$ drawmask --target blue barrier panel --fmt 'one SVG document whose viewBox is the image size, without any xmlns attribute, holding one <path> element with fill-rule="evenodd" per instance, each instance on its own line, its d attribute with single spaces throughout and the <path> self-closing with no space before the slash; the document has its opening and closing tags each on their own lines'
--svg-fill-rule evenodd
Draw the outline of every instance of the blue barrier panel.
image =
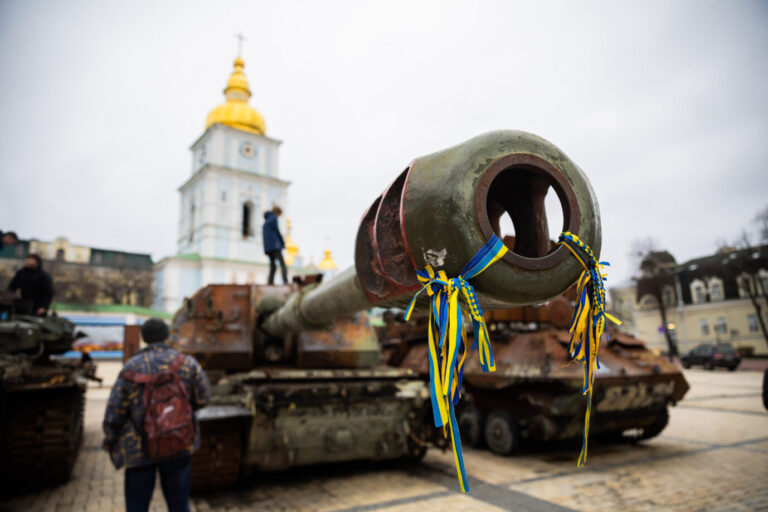
<svg viewBox="0 0 768 512">
<path fill-rule="evenodd" d="M 97 360 L 123 360 L 123 351 L 119 350 L 111 350 L 109 351 L 93 351 L 89 353 L 92 359 Z M 74 359 L 80 359 L 83 355 L 78 351 L 71 350 L 55 357 L 61 358 Z"/>
</svg>

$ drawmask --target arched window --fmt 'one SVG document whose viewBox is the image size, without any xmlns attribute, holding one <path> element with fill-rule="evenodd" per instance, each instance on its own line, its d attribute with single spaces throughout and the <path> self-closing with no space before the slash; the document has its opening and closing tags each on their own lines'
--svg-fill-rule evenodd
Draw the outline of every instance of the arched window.
<svg viewBox="0 0 768 512">
<path fill-rule="evenodd" d="M 690 284 L 692 301 L 694 305 L 695 304 L 703 303 L 705 300 L 705 293 L 704 284 L 701 280 L 697 279 Z"/>
<path fill-rule="evenodd" d="M 764 269 L 760 269 L 758 273 L 758 280 L 762 289 L 762 293 L 765 295 L 768 295 L 768 272 Z"/>
<path fill-rule="evenodd" d="M 65 253 L 63 248 L 59 248 L 56 252 L 56 261 L 64 261 L 65 257 Z"/>
<path fill-rule="evenodd" d="M 194 199 L 190 201 L 189 232 L 188 241 L 190 244 L 194 241 L 195 211 L 196 212 Z"/>
<path fill-rule="evenodd" d="M 652 309 L 656 308 L 657 304 L 657 300 L 651 295 L 649 294 L 643 296 L 639 302 L 640 308 L 645 310 Z"/>
<path fill-rule="evenodd" d="M 254 235 L 253 222 L 253 204 L 249 201 L 243 204 L 242 217 L 242 234 L 244 240 Z"/>
<path fill-rule="evenodd" d="M 753 278 L 746 273 L 744 273 L 737 278 L 737 283 L 739 295 L 742 298 L 747 298 L 755 293 L 755 282 Z"/>
<path fill-rule="evenodd" d="M 723 284 L 721 279 L 717 278 L 712 278 L 709 283 L 710 299 L 711 302 L 718 302 L 723 300 Z"/>
</svg>

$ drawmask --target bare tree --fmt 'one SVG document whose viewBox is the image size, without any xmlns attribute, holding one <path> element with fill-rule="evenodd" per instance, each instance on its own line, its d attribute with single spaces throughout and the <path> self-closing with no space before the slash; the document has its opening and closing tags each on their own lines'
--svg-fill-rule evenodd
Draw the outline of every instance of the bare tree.
<svg viewBox="0 0 768 512">
<path fill-rule="evenodd" d="M 757 215 L 754 217 L 753 221 L 757 226 L 758 230 L 759 242 L 764 244 L 768 243 L 768 204 L 763 209 L 759 211 Z"/>
<path fill-rule="evenodd" d="M 111 300 L 113 304 L 121 304 L 125 303 L 130 304 L 135 301 L 137 305 L 148 307 L 151 299 L 151 290 L 153 278 L 151 273 L 143 270 L 120 267 L 114 275 L 106 276 L 102 279 L 101 292 Z"/>
<path fill-rule="evenodd" d="M 653 252 L 657 252 L 661 251 L 659 241 L 651 236 L 645 238 L 633 240 L 630 244 L 630 250 L 628 254 L 632 267 L 637 269 L 640 273 L 643 260 L 646 254 Z"/>
<path fill-rule="evenodd" d="M 670 332 L 664 291 L 670 287 L 674 290 L 675 284 L 675 277 L 676 263 L 670 252 L 654 250 L 657 246 L 648 239 L 634 242 L 632 247 L 637 251 L 636 256 L 640 261 L 639 267 L 640 273 L 639 277 L 634 278 L 637 284 L 637 301 L 648 294 L 655 299 L 655 305 L 658 309 L 662 320 L 662 327 L 667 343 L 670 362 L 679 354 L 677 343 L 672 333 Z"/>
<path fill-rule="evenodd" d="M 741 250 L 735 253 L 735 257 L 729 266 L 733 274 L 733 278 L 737 280 L 739 288 L 748 295 L 756 312 L 757 320 L 766 343 L 768 344 L 768 330 L 765 323 L 764 310 L 760 301 L 768 303 L 768 297 L 764 286 L 759 282 L 758 275 L 760 264 L 759 260 L 753 257 L 757 250 L 751 243 L 749 233 L 744 229 L 738 244 Z M 768 214 L 768 207 L 761 213 Z"/>
</svg>

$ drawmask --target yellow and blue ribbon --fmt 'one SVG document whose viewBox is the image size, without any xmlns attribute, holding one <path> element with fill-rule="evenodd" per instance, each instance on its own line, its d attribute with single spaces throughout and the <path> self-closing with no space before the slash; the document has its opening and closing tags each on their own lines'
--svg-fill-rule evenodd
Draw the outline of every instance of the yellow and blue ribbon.
<svg viewBox="0 0 768 512">
<path fill-rule="evenodd" d="M 585 464 L 587 455 L 587 444 L 594 386 L 595 371 L 600 368 L 598 353 L 601 338 L 605 330 L 606 319 L 620 325 L 620 321 L 605 311 L 605 285 L 606 275 L 601 271 L 610 263 L 597 261 L 590 247 L 570 232 L 563 232 L 558 239 L 558 244 L 567 247 L 584 268 L 577 285 L 577 304 L 569 330 L 571 335 L 569 350 L 572 359 L 584 365 L 584 385 L 581 393 L 587 396 L 587 404 L 582 448 L 577 464 L 580 468 Z"/>
<path fill-rule="evenodd" d="M 496 235 L 489 240 L 464 268 L 458 277 L 448 278 L 444 271 L 435 272 L 429 264 L 422 270 L 417 270 L 417 276 L 423 287 L 413 298 L 404 315 L 406 322 L 410 317 L 419 295 L 426 290 L 430 301 L 428 340 L 430 379 L 430 390 L 435 427 L 443 428 L 443 432 L 447 437 L 446 424 L 450 435 L 457 472 L 462 492 L 467 492 L 468 485 L 463 458 L 459 430 L 453 407 L 459 402 L 465 360 L 468 352 L 478 347 L 481 368 L 486 372 L 496 371 L 487 328 L 473 286 L 466 281 L 480 274 L 507 252 L 507 248 Z M 469 312 L 473 324 L 474 342 L 472 347 L 468 348 L 462 316 L 462 303 Z"/>
</svg>

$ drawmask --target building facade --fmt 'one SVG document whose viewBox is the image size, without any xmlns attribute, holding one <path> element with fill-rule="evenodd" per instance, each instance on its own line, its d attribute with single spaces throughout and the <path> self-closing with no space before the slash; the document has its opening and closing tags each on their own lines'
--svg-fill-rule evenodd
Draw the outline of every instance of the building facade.
<svg viewBox="0 0 768 512">
<path fill-rule="evenodd" d="M 119 305 L 149 307 L 152 303 L 153 263 L 149 254 L 102 249 L 72 244 L 65 238 L 61 237 L 51 242 L 35 240 L 20 240 L 13 246 L 5 246 L 0 252 L 0 286 L 5 289 L 17 270 L 23 266 L 25 257 L 29 254 L 38 254 L 43 261 L 43 268 L 51 275 L 54 286 L 54 306 L 65 304 L 88 305 Z"/>
<path fill-rule="evenodd" d="M 155 267 L 155 308 L 172 312 L 181 306 L 184 298 L 190 296 L 203 286 L 214 283 L 266 283 L 269 270 L 268 260 L 263 251 L 261 232 L 264 213 L 276 206 L 287 212 L 289 182 L 279 178 L 279 148 L 281 141 L 267 136 L 263 117 L 249 103 L 251 92 L 244 72 L 244 62 L 239 56 L 234 62 L 234 69 L 224 90 L 225 102 L 214 108 L 206 119 L 205 132 L 191 145 L 192 161 L 190 177 L 180 186 L 180 211 L 176 255 L 162 259 Z M 286 245 L 290 274 L 302 274 L 301 259 L 294 241 L 286 234 Z M 279 218 L 281 232 L 286 233 L 286 219 L 285 214 Z"/>
<path fill-rule="evenodd" d="M 668 282 L 663 284 L 661 298 L 666 310 L 668 328 L 677 341 L 680 352 L 684 353 L 700 344 L 726 343 L 747 353 L 768 354 L 768 345 L 761 324 L 768 326 L 768 245 L 741 250 L 726 248 L 713 255 L 688 261 L 675 266 Z M 610 290 L 614 308 L 624 319 L 631 311 L 635 334 L 651 347 L 666 350 L 667 346 L 657 298 L 646 288 L 641 277 L 637 283 Z"/>
</svg>

